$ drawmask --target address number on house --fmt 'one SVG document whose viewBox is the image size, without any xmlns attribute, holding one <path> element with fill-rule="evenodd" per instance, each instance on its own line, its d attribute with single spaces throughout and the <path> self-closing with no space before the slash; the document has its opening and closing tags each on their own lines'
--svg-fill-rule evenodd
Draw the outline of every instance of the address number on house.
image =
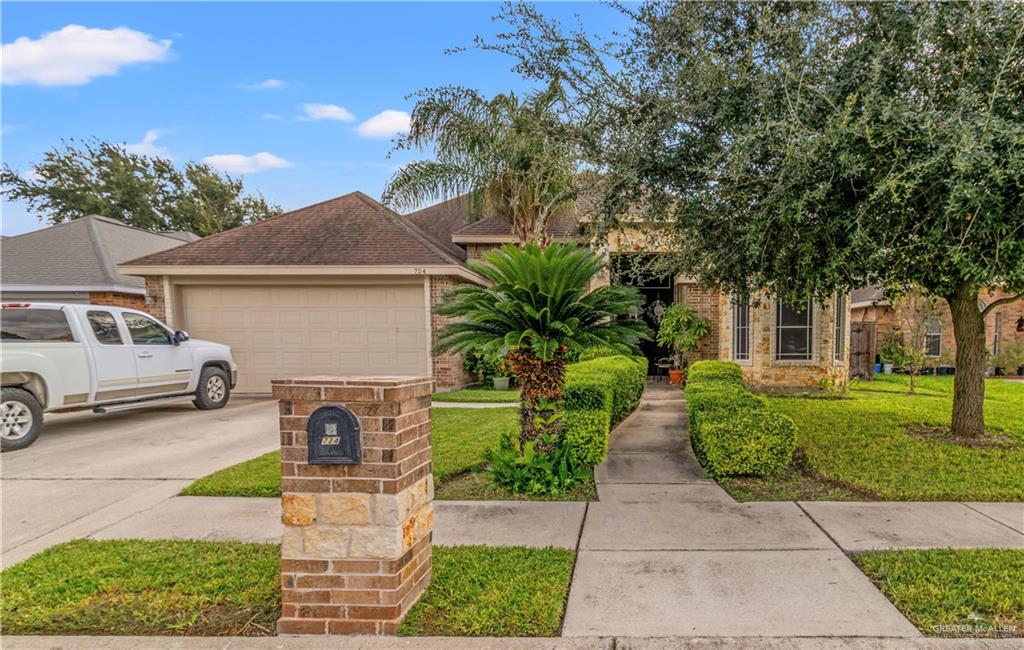
<svg viewBox="0 0 1024 650">
<path fill-rule="evenodd" d="M 344 406 L 332 405 L 319 408 L 310 415 L 307 425 L 308 445 L 308 464 L 359 464 L 361 460 L 361 447 L 360 424 L 357 416 Z"/>
</svg>

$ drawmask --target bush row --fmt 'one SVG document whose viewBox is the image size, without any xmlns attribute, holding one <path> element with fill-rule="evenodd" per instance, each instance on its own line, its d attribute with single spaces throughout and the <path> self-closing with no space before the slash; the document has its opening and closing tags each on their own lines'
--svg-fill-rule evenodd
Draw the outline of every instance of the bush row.
<svg viewBox="0 0 1024 650">
<path fill-rule="evenodd" d="M 700 361 L 691 366 L 687 375 L 686 397 L 691 443 L 696 456 L 708 474 L 715 477 L 750 475 L 755 476 L 766 476 L 782 470 L 790 463 L 795 446 L 795 427 L 791 419 L 772 410 L 764 397 L 753 393 L 743 384 L 741 368 L 735 363 L 724 361 Z"/>
<path fill-rule="evenodd" d="M 570 445 L 572 461 L 584 466 L 594 466 L 603 461 L 607 455 L 609 431 L 637 407 L 644 389 L 648 370 L 646 358 L 619 355 L 592 359 L 568 365 L 562 394 L 563 406 L 562 430 L 566 440 Z"/>
</svg>

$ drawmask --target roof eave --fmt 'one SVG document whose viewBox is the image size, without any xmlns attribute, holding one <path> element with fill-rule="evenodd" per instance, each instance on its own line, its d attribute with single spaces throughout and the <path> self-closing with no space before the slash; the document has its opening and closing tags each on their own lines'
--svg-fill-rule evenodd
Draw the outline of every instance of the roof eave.
<svg viewBox="0 0 1024 650">
<path fill-rule="evenodd" d="M 368 276 L 377 275 L 394 276 L 455 275 L 482 284 L 486 281 L 480 276 L 464 266 L 455 264 L 447 265 L 208 265 L 126 264 L 119 267 L 123 274 L 148 276 L 211 276 L 243 275 L 270 276 L 335 275 Z"/>
</svg>

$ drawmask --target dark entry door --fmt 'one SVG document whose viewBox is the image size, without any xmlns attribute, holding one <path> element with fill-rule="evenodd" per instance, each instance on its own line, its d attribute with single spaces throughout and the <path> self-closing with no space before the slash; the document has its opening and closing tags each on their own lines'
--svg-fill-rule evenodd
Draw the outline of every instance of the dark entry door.
<svg viewBox="0 0 1024 650">
<path fill-rule="evenodd" d="M 876 325 L 872 323 L 855 323 L 851 325 L 850 366 L 850 372 L 851 376 L 867 379 L 873 378 L 876 343 Z"/>
</svg>

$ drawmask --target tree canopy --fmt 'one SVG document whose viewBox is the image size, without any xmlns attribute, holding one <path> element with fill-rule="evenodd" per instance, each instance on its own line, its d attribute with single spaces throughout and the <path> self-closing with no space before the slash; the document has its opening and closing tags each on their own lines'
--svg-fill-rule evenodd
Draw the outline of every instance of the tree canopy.
<svg viewBox="0 0 1024 650">
<path fill-rule="evenodd" d="M 40 162 L 35 163 L 28 174 L 18 174 L 5 164 L 0 179 L 3 194 L 10 200 L 23 201 L 45 221 L 55 224 L 94 214 L 122 221 L 132 226 L 155 231 L 189 231 L 201 236 L 206 236 L 278 214 L 281 207 L 268 203 L 260 193 L 245 195 L 242 181 L 219 173 L 205 164 L 188 162 L 179 170 L 170 160 L 131 153 L 123 145 L 94 140 L 81 142 L 69 141 L 46 152 Z"/>
</svg>

